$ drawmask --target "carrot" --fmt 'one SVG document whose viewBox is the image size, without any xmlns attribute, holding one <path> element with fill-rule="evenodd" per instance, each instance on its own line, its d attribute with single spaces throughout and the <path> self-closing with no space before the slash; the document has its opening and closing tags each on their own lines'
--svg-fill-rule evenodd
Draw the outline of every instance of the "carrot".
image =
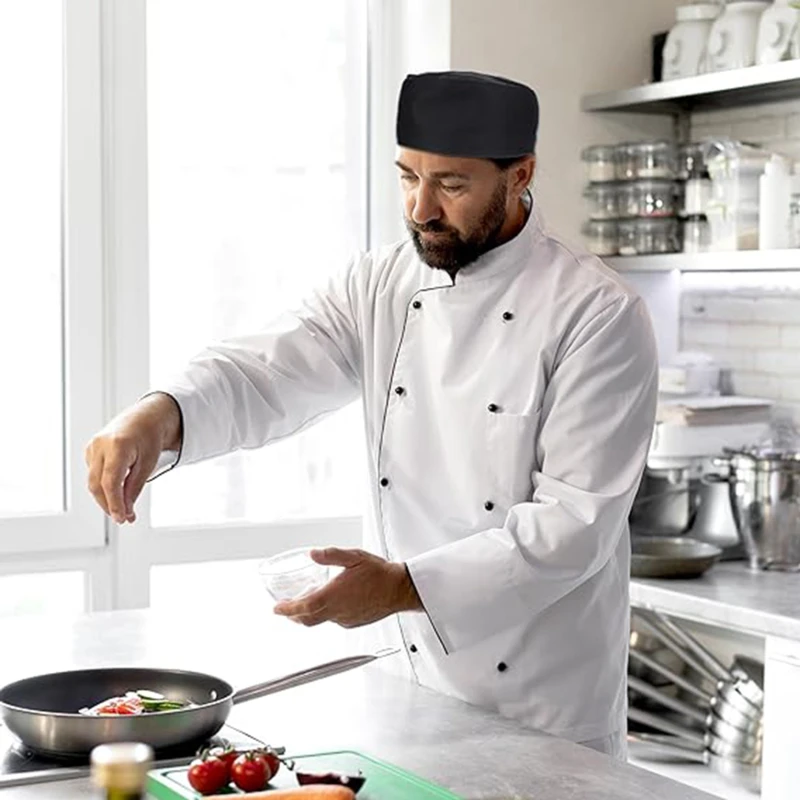
<svg viewBox="0 0 800 800">
<path fill-rule="evenodd" d="M 240 796 L 254 800 L 355 800 L 355 794 L 349 788 L 329 785 L 309 785 L 303 787 L 252 792 Z M 204 800 L 231 800 L 232 794 L 224 795 L 209 795 Z"/>
</svg>

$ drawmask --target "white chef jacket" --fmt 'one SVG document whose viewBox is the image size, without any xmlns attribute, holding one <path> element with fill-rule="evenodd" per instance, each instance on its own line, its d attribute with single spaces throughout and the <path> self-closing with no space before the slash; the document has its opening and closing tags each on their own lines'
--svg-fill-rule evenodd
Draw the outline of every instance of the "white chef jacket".
<svg viewBox="0 0 800 800">
<path fill-rule="evenodd" d="M 165 390 L 177 400 L 183 416 L 182 464 L 241 449 L 258 447 L 298 431 L 360 396 L 364 406 L 372 498 L 364 546 L 388 559 L 405 562 L 427 613 L 400 614 L 384 622 L 382 631 L 404 646 L 406 665 L 420 683 L 573 741 L 597 739 L 625 730 L 629 554 L 628 512 L 640 479 L 654 423 L 658 361 L 649 318 L 641 300 L 595 257 L 573 252 L 544 231 L 534 212 L 519 234 L 451 277 L 422 263 L 409 240 L 357 256 L 327 286 L 261 332 L 207 348 Z"/>
</svg>

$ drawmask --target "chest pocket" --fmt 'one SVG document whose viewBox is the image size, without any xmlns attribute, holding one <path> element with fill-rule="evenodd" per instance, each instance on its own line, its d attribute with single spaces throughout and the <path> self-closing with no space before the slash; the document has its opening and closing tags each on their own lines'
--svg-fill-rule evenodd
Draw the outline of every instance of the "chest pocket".
<svg viewBox="0 0 800 800">
<path fill-rule="evenodd" d="M 516 503 L 528 501 L 532 498 L 532 474 L 536 466 L 535 446 L 540 417 L 538 413 L 520 415 L 501 413 L 486 415 L 486 438 L 487 450 L 486 465 L 489 496 L 493 498 L 493 503 L 507 507 Z"/>
</svg>

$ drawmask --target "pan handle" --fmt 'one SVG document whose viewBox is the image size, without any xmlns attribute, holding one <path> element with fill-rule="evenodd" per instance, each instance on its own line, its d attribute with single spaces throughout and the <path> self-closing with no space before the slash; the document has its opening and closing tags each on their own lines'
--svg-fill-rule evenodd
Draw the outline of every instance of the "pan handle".
<svg viewBox="0 0 800 800">
<path fill-rule="evenodd" d="M 400 652 L 398 648 L 385 648 L 372 654 L 352 656 L 328 662 L 262 683 L 246 687 L 235 692 L 232 697 L 233 704 L 242 703 L 332 676 L 367 664 L 377 659 Z"/>
<path fill-rule="evenodd" d="M 674 672 L 656 660 L 639 651 L 634 648 L 630 648 L 630 657 L 648 667 L 654 671 L 665 677 L 673 683 L 691 694 L 697 697 L 710 707 L 711 697 L 699 687 Z"/>
<path fill-rule="evenodd" d="M 677 643 L 658 624 L 646 616 L 640 608 L 635 614 L 636 618 L 643 627 L 661 641 L 661 643 L 678 656 L 696 671 L 709 681 L 715 684 L 718 680 L 718 676 L 712 672 L 690 652 L 689 652 Z"/>
<path fill-rule="evenodd" d="M 628 675 L 628 682 L 629 687 L 664 706 L 672 710 L 683 714 L 704 726 L 708 723 L 709 717 L 708 713 L 700 709 L 661 691 L 657 688 L 646 682 L 632 675 Z"/>
<path fill-rule="evenodd" d="M 631 720 L 679 737 L 683 742 L 698 748 L 706 746 L 705 734 L 643 710 L 629 705 L 627 716 Z"/>
<path fill-rule="evenodd" d="M 703 763 L 708 763 L 708 756 L 704 747 L 693 746 L 684 743 L 677 737 L 673 735 L 651 734 L 639 732 L 634 732 L 628 731 L 628 740 L 649 745 L 655 746 L 664 750 L 685 755 L 687 760 Z"/>
<path fill-rule="evenodd" d="M 728 669 L 705 648 L 703 647 L 688 634 L 676 625 L 664 615 L 650 607 L 649 610 L 661 626 L 673 637 L 697 657 L 718 680 L 735 682 L 735 678 Z"/>
</svg>

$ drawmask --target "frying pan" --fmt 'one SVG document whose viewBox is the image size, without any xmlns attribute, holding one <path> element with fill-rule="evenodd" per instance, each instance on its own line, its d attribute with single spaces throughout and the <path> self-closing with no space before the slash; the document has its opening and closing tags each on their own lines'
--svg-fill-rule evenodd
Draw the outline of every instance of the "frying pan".
<svg viewBox="0 0 800 800">
<path fill-rule="evenodd" d="M 98 744 L 123 741 L 145 742 L 158 752 L 204 743 L 222 727 L 234 705 L 337 674 L 363 665 L 399 650 L 388 648 L 369 655 L 353 656 L 326 663 L 236 691 L 228 682 L 207 674 L 180 670 L 137 668 L 104 668 L 53 673 L 19 680 L 0 689 L 0 718 L 25 746 L 46 757 L 60 759 L 85 757 Z M 77 713 L 78 709 L 92 706 L 106 699 L 140 689 L 156 691 L 168 698 L 194 703 L 190 708 L 128 716 L 88 716 Z"/>
</svg>

